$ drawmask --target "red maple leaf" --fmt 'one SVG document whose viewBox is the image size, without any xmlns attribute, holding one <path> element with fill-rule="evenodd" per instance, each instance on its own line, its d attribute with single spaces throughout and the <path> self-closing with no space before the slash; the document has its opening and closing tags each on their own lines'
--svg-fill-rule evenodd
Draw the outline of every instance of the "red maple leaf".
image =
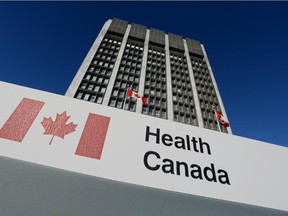
<svg viewBox="0 0 288 216">
<path fill-rule="evenodd" d="M 66 124 L 66 123 L 70 117 L 66 115 L 66 111 L 65 111 L 61 114 L 57 114 L 55 121 L 53 121 L 51 117 L 48 118 L 44 117 L 42 122 L 41 123 L 45 130 L 44 134 L 54 135 L 53 136 L 49 143 L 49 146 L 55 136 L 62 137 L 60 138 L 64 139 L 64 136 L 72 132 L 74 132 L 77 125 L 78 124 L 73 124 L 73 122 L 71 122 L 68 124 Z"/>
</svg>

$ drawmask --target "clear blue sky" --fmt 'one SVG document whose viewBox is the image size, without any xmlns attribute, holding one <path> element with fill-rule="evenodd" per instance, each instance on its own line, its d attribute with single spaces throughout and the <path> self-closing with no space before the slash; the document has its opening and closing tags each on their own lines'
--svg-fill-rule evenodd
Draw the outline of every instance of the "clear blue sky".
<svg viewBox="0 0 288 216">
<path fill-rule="evenodd" d="M 237 135 L 288 147 L 288 6 L 288 2 L 0 2 L 0 80 L 11 83 L 64 95 L 68 87 L 95 38 L 106 20 L 114 17 L 155 28 L 168 32 L 200 40 L 205 46 L 226 110 L 234 134 Z"/>
</svg>

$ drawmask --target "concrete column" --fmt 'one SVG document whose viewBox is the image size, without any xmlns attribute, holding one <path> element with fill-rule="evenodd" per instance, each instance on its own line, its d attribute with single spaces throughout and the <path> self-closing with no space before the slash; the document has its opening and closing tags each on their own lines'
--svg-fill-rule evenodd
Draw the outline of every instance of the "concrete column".
<svg viewBox="0 0 288 216">
<path fill-rule="evenodd" d="M 145 80 L 146 74 L 147 60 L 149 44 L 150 31 L 151 30 L 147 29 L 146 34 L 144 45 L 143 56 L 142 60 L 141 73 L 139 83 L 139 87 L 138 92 L 141 96 L 145 96 L 144 95 Z M 143 104 L 142 101 L 138 100 L 137 99 L 136 112 L 137 113 L 141 113 L 142 111 Z"/>
<path fill-rule="evenodd" d="M 197 120 L 200 128 L 201 127 L 204 128 L 203 120 L 202 115 L 201 109 L 200 106 L 200 102 L 198 97 L 198 93 L 197 91 L 195 79 L 192 66 L 190 57 L 188 49 L 186 40 L 184 39 L 183 38 L 184 49 L 185 47 L 185 52 L 188 68 L 189 73 L 191 81 L 192 90 L 194 102 L 195 102 L 195 107 L 197 116 Z"/>
<path fill-rule="evenodd" d="M 216 94 L 216 95 L 218 99 L 219 105 L 222 111 L 222 113 L 227 120 L 228 120 L 228 119 L 222 100 L 220 94 L 215 78 L 207 56 L 204 46 L 201 44 L 202 49 L 205 57 L 206 63 L 208 67 L 208 71 L 209 70 L 212 81 Z M 232 131 L 231 126 L 227 128 L 228 133 L 231 134 L 232 134 Z"/>
<path fill-rule="evenodd" d="M 76 74 L 68 89 L 65 94 L 65 96 L 71 97 L 75 97 L 74 96 L 84 76 L 98 49 L 104 37 L 105 36 L 112 21 L 110 18 L 108 21 L 106 21 L 100 32 L 97 37 L 89 51 L 81 65 Z"/>
<path fill-rule="evenodd" d="M 108 106 L 109 100 L 113 89 L 117 74 L 120 64 L 123 54 L 127 41 L 131 26 L 130 23 L 127 27 L 126 31 L 124 35 L 120 49 L 111 75 L 108 86 L 107 87 L 106 92 L 104 97 L 103 102 L 102 104 Z"/>
<path fill-rule="evenodd" d="M 166 71 L 167 89 L 167 114 L 168 120 L 173 121 L 173 104 L 172 83 L 171 74 L 170 59 L 169 42 L 169 38 L 167 34 L 165 34 L 165 45 L 166 63 Z"/>
</svg>

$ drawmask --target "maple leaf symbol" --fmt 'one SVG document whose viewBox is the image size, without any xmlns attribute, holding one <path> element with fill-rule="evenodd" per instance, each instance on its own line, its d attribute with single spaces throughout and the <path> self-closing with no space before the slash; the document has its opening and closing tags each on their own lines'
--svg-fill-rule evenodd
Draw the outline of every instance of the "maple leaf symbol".
<svg viewBox="0 0 288 216">
<path fill-rule="evenodd" d="M 51 144 L 55 136 L 62 137 L 60 138 L 64 139 L 64 136 L 72 132 L 74 132 L 77 125 L 78 124 L 73 124 L 73 122 L 71 122 L 68 124 L 66 124 L 66 123 L 70 117 L 69 115 L 68 117 L 65 110 L 62 114 L 57 114 L 55 121 L 53 121 L 51 117 L 48 118 L 44 117 L 42 122 L 41 123 L 45 130 L 44 134 L 53 135 L 52 139 L 50 140 L 49 145 Z"/>
</svg>

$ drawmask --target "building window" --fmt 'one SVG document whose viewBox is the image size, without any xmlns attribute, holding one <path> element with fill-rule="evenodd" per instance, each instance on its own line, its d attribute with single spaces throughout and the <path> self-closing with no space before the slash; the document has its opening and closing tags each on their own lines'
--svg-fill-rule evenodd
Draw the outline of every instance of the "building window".
<svg viewBox="0 0 288 216">
<path fill-rule="evenodd" d="M 89 101 L 91 102 L 95 102 L 96 98 L 96 95 L 91 95 Z"/>
<path fill-rule="evenodd" d="M 78 92 L 76 95 L 77 100 L 78 99 L 81 99 L 83 94 L 83 92 Z"/>
<path fill-rule="evenodd" d="M 83 99 L 87 101 L 89 98 L 89 94 L 87 93 L 86 92 Z"/>
<path fill-rule="evenodd" d="M 103 99 L 103 96 L 98 96 L 97 99 L 96 103 L 97 102 L 99 104 L 101 104 Z"/>
</svg>

